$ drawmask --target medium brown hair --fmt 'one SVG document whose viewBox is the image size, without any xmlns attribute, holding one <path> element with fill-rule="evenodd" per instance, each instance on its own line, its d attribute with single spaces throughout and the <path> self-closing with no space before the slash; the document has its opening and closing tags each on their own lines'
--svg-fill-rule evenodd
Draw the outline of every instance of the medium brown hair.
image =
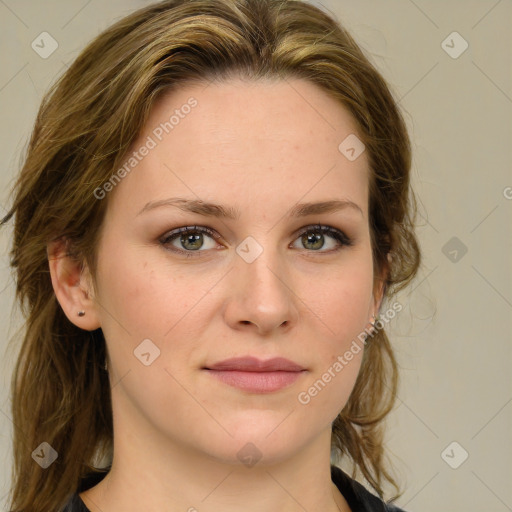
<svg viewBox="0 0 512 512">
<path fill-rule="evenodd" d="M 120 20 L 93 40 L 43 98 L 20 173 L 13 189 L 13 206 L 2 221 L 3 225 L 15 214 L 11 263 L 16 275 L 16 297 L 26 318 L 25 331 L 11 383 L 12 410 L 14 433 L 11 512 L 60 510 L 84 476 L 99 470 L 98 461 L 112 455 L 113 429 L 109 378 L 102 367 L 107 351 L 101 329 L 88 333 L 69 322 L 57 300 L 50 279 L 47 245 L 55 239 L 67 240 L 69 251 L 95 275 L 98 242 L 108 199 L 98 200 L 93 191 L 110 179 L 144 126 L 154 102 L 163 93 L 192 81 L 222 80 L 236 75 L 255 80 L 301 78 L 314 83 L 346 107 L 356 120 L 370 166 L 369 195 L 370 230 L 375 276 L 386 270 L 385 299 L 409 284 L 420 266 L 420 251 L 414 232 L 416 204 L 410 185 L 411 148 L 404 120 L 386 82 L 346 30 L 327 13 L 305 2 L 288 0 L 167 0 L 143 8 Z M 384 329 L 379 329 L 365 348 L 360 372 L 347 404 L 332 425 L 332 449 L 340 458 L 347 456 L 353 464 L 353 478 L 358 470 L 383 498 L 384 479 L 400 490 L 384 463 L 383 420 L 394 404 L 398 383 L 397 364 Z M 32 451 L 45 441 L 58 453 L 58 458 L 45 470 L 33 461 Z"/>
</svg>

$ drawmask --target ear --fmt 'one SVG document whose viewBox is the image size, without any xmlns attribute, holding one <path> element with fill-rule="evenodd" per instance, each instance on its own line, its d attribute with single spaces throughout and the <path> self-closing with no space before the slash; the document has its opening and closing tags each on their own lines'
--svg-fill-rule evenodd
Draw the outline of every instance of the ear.
<svg viewBox="0 0 512 512">
<path fill-rule="evenodd" d="M 376 275 L 374 281 L 374 291 L 373 295 L 374 299 L 374 314 L 377 316 L 379 312 L 386 289 L 386 284 L 389 274 L 392 257 L 388 252 L 387 258 L 388 264 L 384 265 L 379 275 Z"/>
<path fill-rule="evenodd" d="M 47 249 L 50 273 L 53 288 L 58 301 L 68 319 L 79 328 L 90 331 L 97 329 L 100 325 L 97 304 L 95 300 L 91 277 L 87 266 L 69 253 L 69 242 L 63 239 L 48 243 Z M 78 311 L 84 311 L 85 315 L 79 316 Z"/>
</svg>

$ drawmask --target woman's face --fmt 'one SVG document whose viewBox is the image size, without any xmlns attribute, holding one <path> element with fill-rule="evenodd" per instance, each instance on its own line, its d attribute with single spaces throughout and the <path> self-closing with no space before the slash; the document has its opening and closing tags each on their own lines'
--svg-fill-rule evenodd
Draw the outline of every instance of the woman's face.
<svg viewBox="0 0 512 512">
<path fill-rule="evenodd" d="M 311 83 L 301 80 L 248 82 L 234 79 L 221 83 L 187 85 L 164 96 L 155 105 L 144 130 L 126 160 L 124 176 L 103 199 L 109 202 L 99 247 L 95 308 L 108 345 L 115 430 L 139 438 L 160 453 L 175 445 L 228 462 L 238 462 L 244 450 L 253 450 L 267 462 L 283 459 L 321 436 L 330 437 L 331 424 L 349 399 L 360 367 L 363 351 L 355 352 L 353 342 L 363 332 L 376 308 L 368 216 L 368 164 L 365 152 L 355 159 L 359 146 L 353 152 L 340 144 L 358 129 L 349 112 Z M 277 357 L 289 359 L 305 370 L 297 373 L 252 374 L 232 372 L 217 373 L 204 369 L 224 360 L 247 355 L 264 361 Z M 337 211 L 310 207 L 314 204 L 335 201 L 351 201 Z M 235 386 L 217 376 L 233 377 Z M 333 232 L 321 231 L 315 225 L 328 226 Z M 190 233 L 175 232 L 190 226 Z M 316 393 L 309 390 L 316 383 Z"/>
</svg>

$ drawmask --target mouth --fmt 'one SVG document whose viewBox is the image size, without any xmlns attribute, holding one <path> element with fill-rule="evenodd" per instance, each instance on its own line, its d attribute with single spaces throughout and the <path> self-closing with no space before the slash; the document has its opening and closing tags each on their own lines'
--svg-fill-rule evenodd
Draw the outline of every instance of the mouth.
<svg viewBox="0 0 512 512">
<path fill-rule="evenodd" d="M 204 368 L 203 370 L 208 372 L 213 377 L 230 386 L 252 393 L 267 393 L 279 391 L 290 386 L 300 378 L 308 370 L 284 371 L 254 371 L 226 370 L 215 370 Z"/>
<path fill-rule="evenodd" d="M 201 368 L 215 378 L 228 385 L 252 393 L 267 393 L 274 392 L 289 387 L 308 371 L 301 365 L 286 358 L 278 357 L 266 360 L 261 360 L 252 356 L 246 356 L 244 357 L 232 358 Z"/>
</svg>

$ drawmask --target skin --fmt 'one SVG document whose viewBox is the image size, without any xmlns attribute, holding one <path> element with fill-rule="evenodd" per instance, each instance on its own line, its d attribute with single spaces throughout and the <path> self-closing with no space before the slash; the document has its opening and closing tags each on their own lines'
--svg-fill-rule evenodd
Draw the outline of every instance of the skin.
<svg viewBox="0 0 512 512">
<path fill-rule="evenodd" d="M 368 162 L 365 154 L 350 162 L 337 148 L 348 135 L 357 132 L 357 125 L 347 110 L 315 85 L 301 79 L 251 82 L 233 78 L 221 83 L 187 85 L 160 98 L 134 148 L 139 148 L 154 129 L 193 96 L 199 103 L 107 196 L 108 208 L 99 245 L 97 287 L 93 286 L 87 267 L 82 272 L 57 243 L 49 246 L 51 278 L 56 295 L 69 320 L 84 330 L 102 328 L 107 343 L 114 418 L 114 455 L 112 469 L 102 482 L 79 495 L 92 512 L 169 511 L 261 511 L 278 512 L 351 510 L 330 478 L 331 425 L 348 400 L 361 366 L 362 350 L 305 406 L 297 398 L 323 375 L 369 325 L 380 304 L 382 288 L 373 273 L 368 216 Z M 251 393 L 221 383 L 201 367 L 244 354 L 266 359 L 282 355 L 307 369 L 290 387 L 270 393 Z M 138 214 L 146 203 L 173 197 L 200 199 L 241 209 L 239 220 L 206 217 L 167 205 Z M 360 207 L 290 219 L 285 216 L 297 202 L 317 202 L 336 199 L 351 200 Z M 182 245 L 179 235 L 165 246 L 159 240 L 176 227 L 208 226 L 221 236 L 217 240 L 204 233 L 199 243 Z M 352 246 L 342 246 L 327 233 L 318 244 L 301 236 L 301 230 L 317 223 L 339 229 L 354 241 Z M 143 339 L 149 339 L 160 349 L 160 355 L 147 367 L 133 354 Z M 235 249 L 250 235 L 264 250 L 251 264 L 238 255 Z M 248 442 L 256 446 L 262 456 L 252 468 L 242 463 L 236 455 Z M 195 253 L 193 258 L 170 251 L 168 247 Z"/>
</svg>

